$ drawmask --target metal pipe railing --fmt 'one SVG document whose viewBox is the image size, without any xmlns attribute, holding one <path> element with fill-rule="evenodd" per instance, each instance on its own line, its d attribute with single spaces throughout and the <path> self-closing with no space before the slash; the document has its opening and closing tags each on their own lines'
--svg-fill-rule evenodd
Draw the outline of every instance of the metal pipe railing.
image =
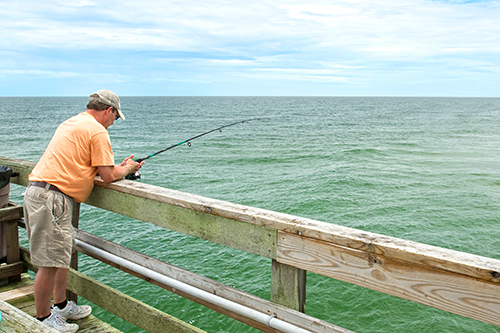
<svg viewBox="0 0 500 333">
<path fill-rule="evenodd" d="M 76 246 L 84 250 L 85 252 L 90 253 L 114 263 L 135 272 L 176 289 L 180 291 L 235 313 L 282 332 L 287 333 L 310 333 L 312 332 L 304 329 L 279 319 L 274 315 L 269 315 L 250 308 L 207 292 L 171 278 L 125 259 L 93 246 L 80 240 L 76 240 Z"/>
</svg>

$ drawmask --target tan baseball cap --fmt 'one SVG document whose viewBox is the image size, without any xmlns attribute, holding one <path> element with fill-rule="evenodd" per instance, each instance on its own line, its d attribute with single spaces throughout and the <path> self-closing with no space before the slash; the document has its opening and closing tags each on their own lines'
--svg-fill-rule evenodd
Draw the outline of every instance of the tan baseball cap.
<svg viewBox="0 0 500 333">
<path fill-rule="evenodd" d="M 117 110 L 119 115 L 121 119 L 125 120 L 125 118 L 120 108 L 120 101 L 118 96 L 114 93 L 112 91 L 103 89 L 104 90 L 99 90 L 91 95 L 90 94 L 89 101 L 97 101 L 102 103 L 113 107 Z"/>
</svg>

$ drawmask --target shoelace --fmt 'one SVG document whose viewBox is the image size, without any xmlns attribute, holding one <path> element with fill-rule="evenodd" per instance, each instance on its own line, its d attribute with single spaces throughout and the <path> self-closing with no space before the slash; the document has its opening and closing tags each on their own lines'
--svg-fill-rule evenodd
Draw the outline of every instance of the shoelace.
<svg viewBox="0 0 500 333">
<path fill-rule="evenodd" d="M 66 322 L 60 315 L 54 314 L 54 321 L 58 324 L 62 326 L 66 325 Z"/>
<path fill-rule="evenodd" d="M 68 303 L 69 308 L 68 311 L 68 315 L 72 315 L 78 313 L 79 311 L 77 310 L 79 310 L 77 305 L 71 301 L 69 302 Z"/>
</svg>

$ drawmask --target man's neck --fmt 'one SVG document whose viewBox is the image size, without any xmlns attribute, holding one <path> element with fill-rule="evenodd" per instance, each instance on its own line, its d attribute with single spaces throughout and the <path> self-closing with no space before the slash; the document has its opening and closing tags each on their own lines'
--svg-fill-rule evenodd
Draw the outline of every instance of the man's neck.
<svg viewBox="0 0 500 333">
<path fill-rule="evenodd" d="M 101 111 L 97 111 L 92 109 L 87 109 L 86 112 L 87 113 L 93 116 L 96 120 L 98 122 L 106 128 L 104 120 L 105 112 Z"/>
</svg>

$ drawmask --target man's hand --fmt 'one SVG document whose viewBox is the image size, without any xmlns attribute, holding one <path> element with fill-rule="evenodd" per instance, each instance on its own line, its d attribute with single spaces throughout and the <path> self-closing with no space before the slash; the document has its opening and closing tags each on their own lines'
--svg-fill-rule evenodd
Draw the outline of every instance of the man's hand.
<svg viewBox="0 0 500 333">
<path fill-rule="evenodd" d="M 134 173 L 140 169 L 144 163 L 144 160 L 139 163 L 134 161 L 133 158 L 134 155 L 131 155 L 123 160 L 122 164 L 111 166 L 98 166 L 98 173 L 104 182 L 109 183 L 123 178 L 129 174 Z"/>
</svg>

